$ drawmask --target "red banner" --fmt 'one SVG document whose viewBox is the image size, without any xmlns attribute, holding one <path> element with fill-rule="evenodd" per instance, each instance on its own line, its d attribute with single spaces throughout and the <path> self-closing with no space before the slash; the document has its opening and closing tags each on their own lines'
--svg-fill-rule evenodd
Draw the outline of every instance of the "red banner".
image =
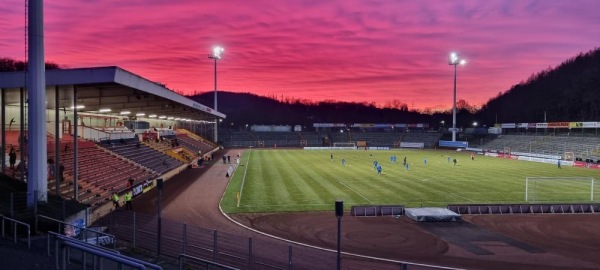
<svg viewBox="0 0 600 270">
<path fill-rule="evenodd" d="M 548 128 L 569 128 L 570 126 L 570 122 L 552 122 L 548 123 Z"/>
</svg>

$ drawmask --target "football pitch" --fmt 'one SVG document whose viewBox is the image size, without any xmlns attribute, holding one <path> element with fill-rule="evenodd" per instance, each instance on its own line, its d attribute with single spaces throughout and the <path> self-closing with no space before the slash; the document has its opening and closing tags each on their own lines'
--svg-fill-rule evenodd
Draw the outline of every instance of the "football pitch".
<svg viewBox="0 0 600 270">
<path fill-rule="evenodd" d="M 529 184 L 529 202 L 546 203 L 574 202 L 590 203 L 592 193 L 594 202 L 600 201 L 600 171 L 589 169 L 563 166 L 561 170 L 557 165 L 504 159 L 476 155 L 472 161 L 469 153 L 450 151 L 420 150 L 300 150 L 245 150 L 241 161 L 230 182 L 221 203 L 223 210 L 229 213 L 264 212 L 313 211 L 333 210 L 335 199 L 342 199 L 347 210 L 353 205 L 404 205 L 408 207 L 443 207 L 450 204 L 525 203 L 525 178 L 530 177 L 592 177 L 596 179 L 592 188 L 591 181 L 542 181 Z M 381 164 L 382 174 L 378 174 L 374 166 L 374 160 Z M 405 156 L 409 165 L 408 172 L 402 162 Z M 393 154 L 397 157 L 396 164 L 390 160 Z M 457 159 L 457 165 L 453 164 L 452 159 Z M 329 157 L 333 153 L 334 161 Z"/>
</svg>

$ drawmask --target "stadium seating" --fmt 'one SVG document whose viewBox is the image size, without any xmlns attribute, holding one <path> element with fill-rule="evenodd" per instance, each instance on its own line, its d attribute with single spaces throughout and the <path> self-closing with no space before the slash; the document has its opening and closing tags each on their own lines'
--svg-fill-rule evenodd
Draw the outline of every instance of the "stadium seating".
<svg viewBox="0 0 600 270">
<path fill-rule="evenodd" d="M 161 175 L 182 165 L 182 162 L 167 155 L 161 152 L 139 143 L 136 138 L 131 140 L 117 141 L 111 141 L 110 144 L 101 144 L 108 150 L 114 152 L 147 168 Z"/>
<path fill-rule="evenodd" d="M 298 133 L 294 132 L 256 132 L 253 134 L 257 137 L 258 141 L 263 141 L 265 147 L 271 147 L 275 146 L 282 147 L 300 147 L 301 138 Z"/>
<path fill-rule="evenodd" d="M 78 169 L 79 201 L 85 203 L 95 204 L 103 202 L 107 200 L 113 191 L 121 190 L 127 187 L 129 177 L 134 179 L 138 182 L 144 181 L 157 175 L 148 170 L 110 154 L 110 153 L 88 142 L 81 142 L 78 151 Z M 62 147 L 60 152 L 60 163 L 64 165 L 65 169 L 64 174 L 65 178 L 61 186 L 61 194 L 68 197 L 72 196 L 74 173 L 74 167 L 73 158 L 74 152 L 71 144 L 66 153 Z M 56 180 L 52 177 L 48 187 L 53 191 Z M 50 149 L 48 156 L 50 157 L 54 156 L 54 149 Z"/>
<path fill-rule="evenodd" d="M 223 129 L 219 129 L 219 140 L 224 147 L 258 147 L 258 139 L 253 132 L 243 130 L 241 131 L 232 131 Z"/>
<path fill-rule="evenodd" d="M 311 147 L 316 147 L 323 146 L 323 137 L 326 136 L 317 132 L 304 132 L 304 131 L 298 133 L 300 137 L 300 140 L 304 140 L 306 143 L 305 147 L 306 146 Z"/>
<path fill-rule="evenodd" d="M 508 146 L 512 152 L 520 152 L 544 154 L 562 156 L 566 152 L 573 152 L 575 156 L 584 159 L 588 159 L 597 160 L 600 155 L 600 138 L 596 137 L 578 137 L 570 136 L 566 137 L 554 136 L 517 135 L 516 135 L 501 135 L 496 139 L 482 145 L 481 148 L 485 149 L 502 151 Z"/>
<path fill-rule="evenodd" d="M 431 148 L 435 146 L 438 142 L 442 136 L 442 134 L 438 132 L 404 132 L 401 138 L 401 142 L 413 142 L 424 143 L 425 148 Z"/>
<path fill-rule="evenodd" d="M 177 143 L 187 149 L 191 152 L 195 154 L 197 154 L 200 150 L 202 154 L 203 153 L 207 153 L 211 151 L 217 147 L 213 144 L 209 142 L 204 140 L 202 141 L 194 139 L 185 134 L 178 133 L 176 137 L 177 139 Z"/>
<path fill-rule="evenodd" d="M 395 142 L 400 141 L 401 133 L 387 132 L 351 132 L 352 141 L 367 141 L 369 147 L 393 147 Z"/>
</svg>

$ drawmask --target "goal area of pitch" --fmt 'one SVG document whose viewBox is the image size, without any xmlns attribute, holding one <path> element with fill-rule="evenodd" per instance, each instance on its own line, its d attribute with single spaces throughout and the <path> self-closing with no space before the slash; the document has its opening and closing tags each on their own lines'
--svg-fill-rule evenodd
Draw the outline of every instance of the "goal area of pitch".
<svg viewBox="0 0 600 270">
<path fill-rule="evenodd" d="M 594 192 L 598 188 L 594 186 L 599 182 L 592 177 L 526 177 L 525 186 L 525 202 L 535 202 L 533 203 L 544 202 L 552 203 L 557 202 L 594 202 Z"/>
</svg>

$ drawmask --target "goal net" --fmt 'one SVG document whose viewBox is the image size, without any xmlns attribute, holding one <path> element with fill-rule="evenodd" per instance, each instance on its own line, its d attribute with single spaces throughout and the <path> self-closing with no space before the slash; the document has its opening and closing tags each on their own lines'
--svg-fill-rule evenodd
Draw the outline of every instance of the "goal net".
<svg viewBox="0 0 600 270">
<path fill-rule="evenodd" d="M 575 159 L 575 157 L 574 152 L 565 152 L 564 155 L 563 159 L 566 161 L 574 161 Z"/>
<path fill-rule="evenodd" d="M 527 177 L 525 183 L 525 202 L 540 203 L 581 202 L 593 202 L 595 197 L 596 197 L 594 193 L 597 189 L 597 181 L 592 177 Z"/>
<path fill-rule="evenodd" d="M 337 143 L 333 143 L 333 147 L 356 147 L 356 143 L 354 142 L 335 142 Z"/>
</svg>

